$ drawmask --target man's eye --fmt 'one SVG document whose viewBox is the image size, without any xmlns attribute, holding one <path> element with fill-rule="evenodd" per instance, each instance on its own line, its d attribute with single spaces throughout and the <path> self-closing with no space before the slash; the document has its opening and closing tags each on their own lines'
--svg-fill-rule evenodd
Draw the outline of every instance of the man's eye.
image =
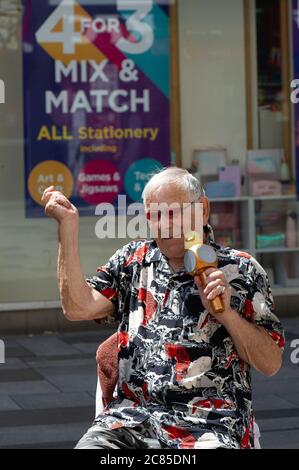
<svg viewBox="0 0 299 470">
<path fill-rule="evenodd" d="M 148 220 L 154 221 L 156 220 L 160 220 L 161 218 L 161 213 L 162 215 L 161 211 L 148 211 L 146 214 L 147 221 Z"/>
</svg>

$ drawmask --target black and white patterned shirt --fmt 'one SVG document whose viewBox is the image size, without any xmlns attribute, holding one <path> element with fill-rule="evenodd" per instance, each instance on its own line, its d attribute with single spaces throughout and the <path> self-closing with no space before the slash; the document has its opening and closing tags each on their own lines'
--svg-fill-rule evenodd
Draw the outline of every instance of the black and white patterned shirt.
<svg viewBox="0 0 299 470">
<path fill-rule="evenodd" d="M 154 240 L 138 240 L 131 242 L 116 252 L 104 266 L 98 269 L 97 274 L 86 281 L 114 303 L 117 318 L 119 322 L 118 335 L 119 348 L 118 353 L 119 375 L 115 399 L 95 421 L 112 428 L 134 427 L 148 420 L 161 443 L 168 448 L 202 448 L 205 442 L 213 442 L 213 446 L 236 448 L 254 448 L 253 418 L 250 373 L 250 366 L 239 357 L 233 342 L 226 329 L 203 306 L 194 279 L 184 271 L 174 273 Z M 231 307 L 248 321 L 265 328 L 274 341 L 284 349 L 284 333 L 280 322 L 274 313 L 273 298 L 266 273 L 257 261 L 250 255 L 227 247 L 221 247 L 214 242 L 210 226 L 205 226 L 209 242 L 217 252 L 218 262 L 232 288 Z"/>
</svg>

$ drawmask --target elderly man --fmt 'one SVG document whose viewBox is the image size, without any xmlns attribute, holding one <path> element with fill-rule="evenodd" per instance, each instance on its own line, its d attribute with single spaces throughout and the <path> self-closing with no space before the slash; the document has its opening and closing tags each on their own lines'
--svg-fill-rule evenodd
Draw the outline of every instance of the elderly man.
<svg viewBox="0 0 299 470">
<path fill-rule="evenodd" d="M 59 243 L 58 270 L 61 299 L 64 313 L 69 320 L 96 320 L 113 314 L 119 321 L 118 335 L 119 341 L 118 357 L 119 375 L 115 399 L 100 415 L 75 447 L 81 449 L 94 448 L 105 449 L 138 448 L 254 448 L 250 371 L 251 366 L 269 377 L 280 369 L 284 338 L 282 327 L 274 312 L 273 300 L 266 273 L 254 258 L 247 254 L 215 243 L 209 221 L 210 206 L 198 180 L 185 170 L 172 166 L 153 176 L 144 189 L 143 197 L 146 210 L 151 221 L 151 208 L 154 203 L 179 203 L 182 214 L 185 206 L 191 206 L 192 224 L 195 224 L 193 204 L 200 202 L 203 208 L 204 241 L 216 250 L 218 257 L 218 267 L 207 270 L 207 285 L 202 286 L 198 277 L 193 278 L 186 271 L 183 264 L 185 250 L 183 233 L 175 238 L 172 231 L 175 220 L 169 221 L 170 233 L 166 236 L 158 229 L 156 239 L 133 241 L 117 251 L 103 267 L 91 278 L 86 280 L 81 270 L 78 245 L 78 214 L 76 208 L 61 194 L 52 187 L 47 189 L 43 196 L 46 214 L 59 221 Z M 223 298 L 224 312 L 214 315 L 210 301 L 219 295 Z M 159 225 L 166 214 L 160 211 L 157 215 Z"/>
</svg>

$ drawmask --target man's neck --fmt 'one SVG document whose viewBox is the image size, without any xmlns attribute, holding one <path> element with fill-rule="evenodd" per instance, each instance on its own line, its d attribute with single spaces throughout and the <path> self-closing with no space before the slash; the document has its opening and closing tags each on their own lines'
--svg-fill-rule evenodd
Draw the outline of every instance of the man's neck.
<svg viewBox="0 0 299 470">
<path fill-rule="evenodd" d="M 183 269 L 184 267 L 184 258 L 175 258 L 173 259 L 168 259 L 168 262 L 171 268 L 174 272 L 177 272 Z"/>
</svg>

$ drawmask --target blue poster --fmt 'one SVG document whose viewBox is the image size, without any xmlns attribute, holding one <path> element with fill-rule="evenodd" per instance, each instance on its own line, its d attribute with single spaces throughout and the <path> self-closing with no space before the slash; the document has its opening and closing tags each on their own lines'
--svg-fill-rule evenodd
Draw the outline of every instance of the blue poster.
<svg viewBox="0 0 299 470">
<path fill-rule="evenodd" d="M 169 1 L 143 0 L 139 3 L 131 0 L 100 1 L 88 0 L 24 0 L 23 36 L 26 205 L 26 217 L 40 217 L 44 215 L 41 198 L 44 189 L 51 185 L 65 193 L 78 208 L 81 215 L 94 215 L 96 206 L 101 203 L 117 204 L 118 194 L 126 195 L 128 203 L 140 201 L 143 188 L 153 172 L 171 164 L 170 135 Z"/>
</svg>

